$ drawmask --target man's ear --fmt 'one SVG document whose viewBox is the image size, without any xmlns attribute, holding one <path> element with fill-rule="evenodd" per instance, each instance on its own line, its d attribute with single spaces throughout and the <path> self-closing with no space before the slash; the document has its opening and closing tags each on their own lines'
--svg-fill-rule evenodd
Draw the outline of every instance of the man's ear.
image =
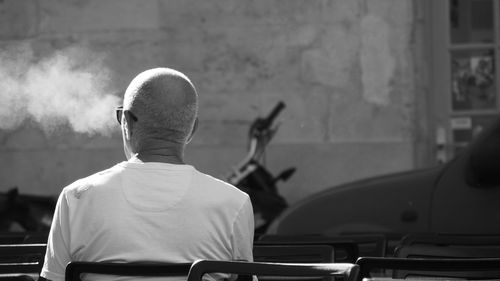
<svg viewBox="0 0 500 281">
<path fill-rule="evenodd" d="M 197 131 L 198 125 L 198 118 L 196 118 L 189 136 L 186 142 L 186 144 L 190 143 L 193 137 L 195 132 Z"/>
<path fill-rule="evenodd" d="M 128 111 L 124 111 L 123 114 L 123 121 L 122 119 L 124 131 L 124 135 L 127 140 L 129 140 L 131 139 L 132 129 L 134 125 L 134 123 L 132 119 L 132 117 Z"/>
</svg>

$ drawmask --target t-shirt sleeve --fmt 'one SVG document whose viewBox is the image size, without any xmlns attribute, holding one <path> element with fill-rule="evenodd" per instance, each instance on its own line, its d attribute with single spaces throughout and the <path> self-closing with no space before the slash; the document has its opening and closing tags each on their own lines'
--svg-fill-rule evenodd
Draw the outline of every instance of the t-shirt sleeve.
<svg viewBox="0 0 500 281">
<path fill-rule="evenodd" d="M 240 260 L 253 261 L 253 251 L 254 225 L 254 219 L 253 208 L 249 197 L 247 197 L 238 214 L 235 220 L 233 228 L 232 244 L 233 250 L 233 260 Z"/>
<path fill-rule="evenodd" d="M 69 241 L 69 207 L 65 191 L 63 190 L 60 195 L 57 202 L 47 243 L 47 248 L 43 267 L 41 272 L 41 276 L 47 279 L 55 281 L 58 280 L 64 280 L 65 271 L 66 265 L 70 262 Z"/>
</svg>

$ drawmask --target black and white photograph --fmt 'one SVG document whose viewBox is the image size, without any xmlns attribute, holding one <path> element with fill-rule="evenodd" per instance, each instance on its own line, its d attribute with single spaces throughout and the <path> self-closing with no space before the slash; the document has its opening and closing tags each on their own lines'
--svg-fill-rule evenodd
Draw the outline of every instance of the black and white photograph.
<svg viewBox="0 0 500 281">
<path fill-rule="evenodd" d="M 0 0 L 0 280 L 47 281 L 127 280 L 208 281 L 262 281 L 323 280 L 327 281 L 448 280 L 500 280 L 500 72 L 500 0 Z"/>
</svg>

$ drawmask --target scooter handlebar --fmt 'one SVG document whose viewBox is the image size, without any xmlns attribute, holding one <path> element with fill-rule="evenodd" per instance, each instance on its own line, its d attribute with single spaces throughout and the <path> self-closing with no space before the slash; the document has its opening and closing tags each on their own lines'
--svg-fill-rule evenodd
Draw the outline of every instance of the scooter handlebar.
<svg viewBox="0 0 500 281">
<path fill-rule="evenodd" d="M 260 125 L 258 129 L 260 130 L 264 130 L 270 127 L 270 126 L 274 120 L 278 115 L 285 107 L 285 103 L 281 101 L 273 108 L 273 109 L 267 117 L 261 120 Z"/>
</svg>

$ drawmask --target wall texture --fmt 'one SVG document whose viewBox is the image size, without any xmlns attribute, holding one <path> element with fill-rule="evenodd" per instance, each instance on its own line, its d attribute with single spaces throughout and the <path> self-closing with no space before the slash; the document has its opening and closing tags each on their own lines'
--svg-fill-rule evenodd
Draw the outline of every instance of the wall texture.
<svg viewBox="0 0 500 281">
<path fill-rule="evenodd" d="M 266 155 L 266 165 L 274 174 L 293 165 L 298 170 L 291 180 L 280 185 L 280 190 L 291 203 L 312 193 L 337 184 L 369 176 L 414 168 L 415 103 L 416 93 L 414 62 L 414 3 L 410 0 L 289 0 L 285 1 L 183 0 L 154 1 L 130 0 L 85 0 L 71 1 L 49 0 L 0 0 L 0 49 L 4 50 L 28 43 L 37 60 L 54 51 L 73 46 L 81 46 L 103 55 L 103 63 L 111 70 L 113 91 L 118 97 L 137 73 L 150 67 L 169 66 L 182 71 L 191 77 L 198 89 L 201 101 L 199 130 L 186 155 L 188 161 L 204 171 L 222 178 L 245 156 L 247 130 L 253 118 L 265 114 L 280 100 L 285 101 L 288 107 L 280 117 L 281 126 Z M 26 121 L 18 127 L 0 130 L 0 188 L 4 190 L 17 185 L 23 192 L 41 194 L 57 194 L 63 186 L 80 177 L 88 175 L 124 159 L 118 129 L 109 136 L 76 134 L 64 126 L 48 134 L 33 122 Z M 114 115 L 110 107 L 110 119 Z"/>
</svg>

